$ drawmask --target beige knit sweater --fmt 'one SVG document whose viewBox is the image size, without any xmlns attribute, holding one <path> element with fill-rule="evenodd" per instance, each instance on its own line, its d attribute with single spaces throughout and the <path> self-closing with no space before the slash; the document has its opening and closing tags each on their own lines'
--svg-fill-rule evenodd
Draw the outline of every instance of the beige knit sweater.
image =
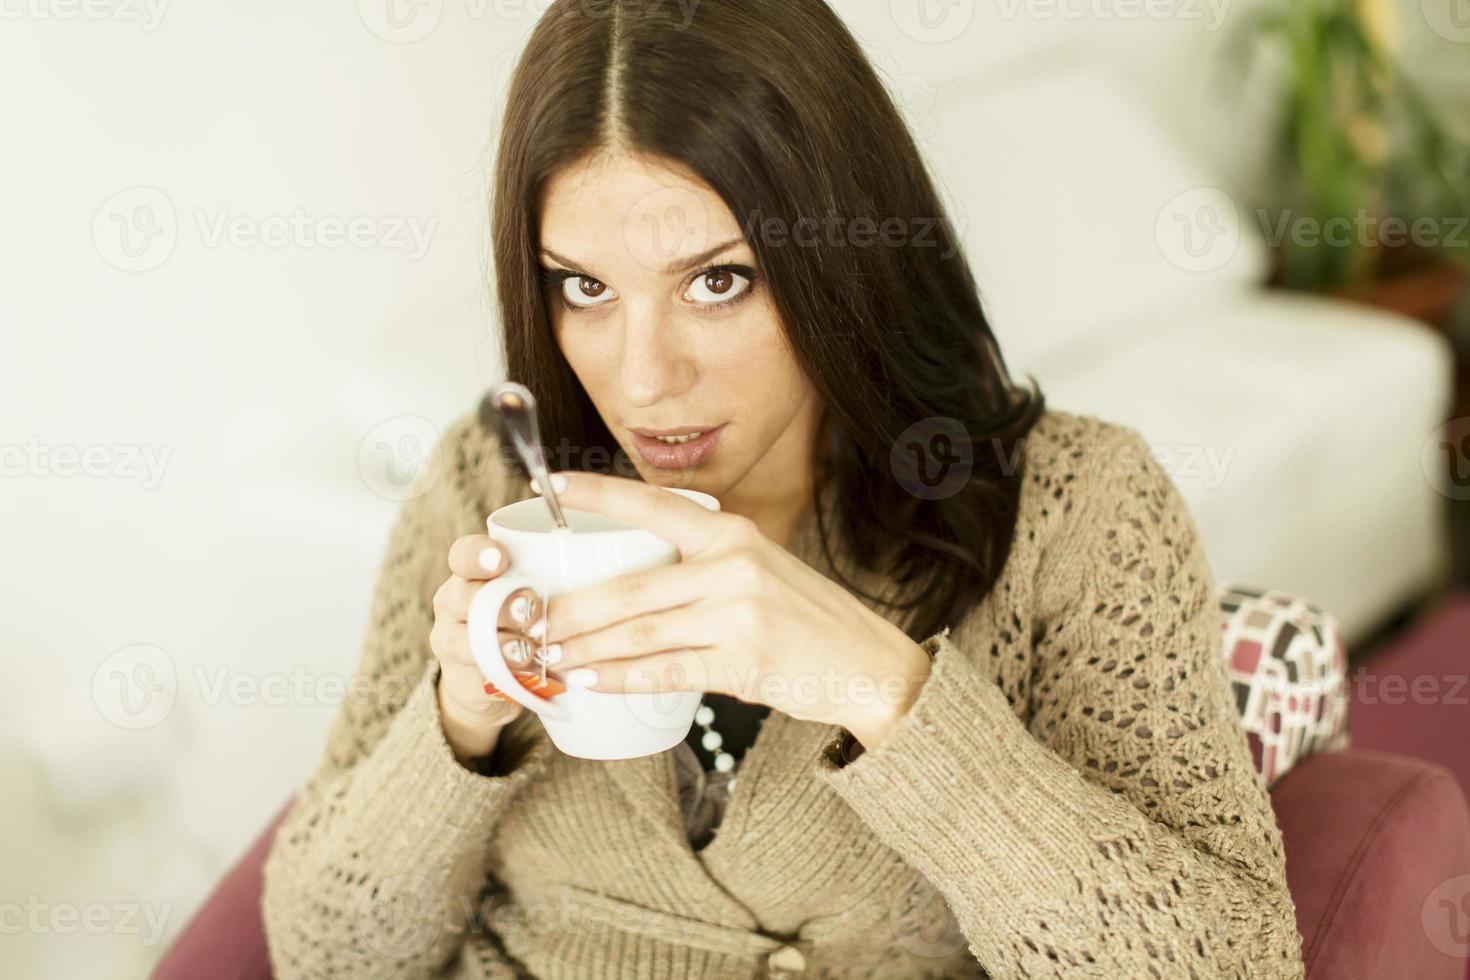
<svg viewBox="0 0 1470 980">
<path fill-rule="evenodd" d="M 1191 515 L 1135 430 L 1085 415 L 1048 410 L 1026 444 L 1024 489 L 1013 551 L 995 589 L 961 622 L 923 641 L 933 668 L 910 711 L 882 742 L 864 752 L 843 730 L 771 713 L 747 754 L 715 839 L 698 853 L 687 842 L 672 752 L 605 763 L 562 755 L 529 713 L 506 728 L 491 762 L 477 773 L 455 763 L 439 724 L 428 635 L 451 540 L 481 530 L 491 509 L 531 494 L 523 479 L 505 477 L 496 440 L 467 415 L 449 430 L 392 532 L 372 606 L 361 674 L 330 733 L 324 756 L 278 836 L 265 868 L 264 916 L 277 977 L 400 978 L 432 976 L 572 978 L 809 977 L 1302 977 L 1303 969 L 1279 830 L 1240 729 L 1223 672 L 1212 576 Z M 809 513 L 790 550 L 832 579 Z M 839 544 L 834 560 L 869 592 L 884 581 L 850 565 Z"/>
</svg>

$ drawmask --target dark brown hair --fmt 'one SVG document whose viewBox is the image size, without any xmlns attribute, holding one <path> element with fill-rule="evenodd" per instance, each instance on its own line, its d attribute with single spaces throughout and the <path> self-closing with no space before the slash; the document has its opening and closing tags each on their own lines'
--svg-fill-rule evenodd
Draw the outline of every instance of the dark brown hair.
<svg viewBox="0 0 1470 980">
<path fill-rule="evenodd" d="M 541 400 L 543 435 L 549 446 L 599 447 L 604 460 L 622 453 L 555 342 L 538 262 L 539 202 L 543 184 L 553 173 L 610 147 L 675 161 L 703 178 L 742 223 L 799 364 L 823 403 L 823 423 L 813 462 L 819 488 L 836 481 L 838 514 L 816 514 L 825 548 L 834 521 L 860 564 L 897 577 L 906 598 L 890 607 L 911 610 L 907 635 L 918 641 L 959 619 L 989 592 L 1006 560 L 1015 528 L 1024 438 L 1043 410 L 1045 400 L 1033 382 L 1027 390 L 1013 386 L 977 296 L 976 285 L 912 137 L 863 51 L 824 0 L 699 0 L 692 9 L 642 0 L 559 0 L 544 13 L 529 40 L 512 78 L 493 183 L 493 243 L 508 376 L 529 386 Z M 906 473 L 901 461 L 909 450 L 956 433 L 971 461 L 967 479 L 930 493 L 922 470 Z M 779 242 L 769 229 L 809 230 Z M 499 425 L 489 402 L 481 408 L 485 425 Z M 840 235 L 809 233 L 816 227 L 842 229 Z"/>
</svg>

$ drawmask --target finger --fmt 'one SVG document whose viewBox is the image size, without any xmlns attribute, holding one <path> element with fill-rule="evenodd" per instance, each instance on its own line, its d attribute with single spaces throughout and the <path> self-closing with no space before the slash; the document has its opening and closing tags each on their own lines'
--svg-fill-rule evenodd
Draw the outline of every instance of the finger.
<svg viewBox="0 0 1470 980">
<path fill-rule="evenodd" d="M 566 686 L 549 674 L 543 679 L 538 671 L 531 670 L 519 671 L 514 672 L 521 685 L 534 694 L 548 699 L 567 690 Z M 514 702 L 513 698 L 494 684 L 487 681 L 484 686 L 485 693 L 498 700 Z"/>
<path fill-rule="evenodd" d="M 637 617 L 715 597 L 731 598 L 760 595 L 772 579 L 758 558 L 745 550 L 713 558 L 689 561 L 628 573 L 583 588 L 553 596 L 548 605 L 546 642 L 561 642 L 584 633 L 598 631 Z"/>
<path fill-rule="evenodd" d="M 722 693 L 714 683 L 714 672 L 710 670 L 708 658 L 701 650 L 674 650 L 643 657 L 604 661 L 594 665 L 595 679 L 590 683 L 575 683 L 567 685 L 608 693 L 648 693 L 686 691 L 714 691 Z"/>
<path fill-rule="evenodd" d="M 645 656 L 665 651 L 683 649 L 704 649 L 716 645 L 733 625 L 733 617 L 725 617 L 707 605 L 692 604 L 635 617 L 605 628 L 570 638 L 555 645 L 560 652 L 553 652 L 555 668 L 560 672 L 601 661 Z"/>
<path fill-rule="evenodd" d="M 623 523 L 652 531 L 678 548 L 681 556 L 686 558 L 706 551 L 741 518 L 710 510 L 691 499 L 642 481 L 585 471 L 559 471 L 553 476 L 564 476 L 567 481 L 567 490 L 559 494 L 562 505 L 603 514 Z"/>
<path fill-rule="evenodd" d="M 497 631 L 497 642 L 502 656 L 512 669 L 531 669 L 535 664 L 534 659 L 538 644 L 517 631 L 501 629 Z M 466 624 L 462 623 L 435 627 L 443 630 L 442 652 L 444 657 L 456 664 L 478 666 L 469 642 L 469 632 Z"/>
<path fill-rule="evenodd" d="M 509 565 L 509 553 L 488 535 L 472 534 L 457 539 L 451 546 L 448 558 L 449 567 L 452 573 L 464 579 L 483 581 L 491 579 L 502 573 Z"/>
<path fill-rule="evenodd" d="M 534 666 L 536 654 L 540 644 L 518 632 L 505 630 L 499 630 L 497 636 L 502 655 L 507 664 L 514 669 L 530 669 Z"/>
<path fill-rule="evenodd" d="M 457 575 L 452 575 L 441 584 L 433 598 L 433 609 L 436 617 L 454 622 L 466 622 L 469 605 L 475 593 L 487 583 L 482 581 L 467 580 Z"/>
<path fill-rule="evenodd" d="M 470 581 L 452 575 L 440 587 L 433 599 L 433 607 L 437 617 L 460 623 L 467 622 L 468 611 L 475 596 L 487 583 L 483 581 Z M 528 586 L 512 591 L 502 603 L 497 622 L 498 627 L 505 629 L 525 629 L 541 617 L 544 609 L 544 602 L 535 590 Z"/>
</svg>

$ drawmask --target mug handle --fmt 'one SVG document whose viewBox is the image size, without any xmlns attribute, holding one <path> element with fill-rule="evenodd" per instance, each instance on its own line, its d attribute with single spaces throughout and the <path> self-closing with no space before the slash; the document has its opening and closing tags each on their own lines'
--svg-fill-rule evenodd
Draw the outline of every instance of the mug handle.
<svg viewBox="0 0 1470 980">
<path fill-rule="evenodd" d="M 484 583 L 470 604 L 467 619 L 467 629 L 471 653 L 484 676 L 510 698 L 547 720 L 563 722 L 572 720 L 567 706 L 532 693 L 520 683 L 504 659 L 499 640 L 499 622 L 502 606 L 512 593 L 532 585 L 525 576 L 512 569 Z"/>
</svg>

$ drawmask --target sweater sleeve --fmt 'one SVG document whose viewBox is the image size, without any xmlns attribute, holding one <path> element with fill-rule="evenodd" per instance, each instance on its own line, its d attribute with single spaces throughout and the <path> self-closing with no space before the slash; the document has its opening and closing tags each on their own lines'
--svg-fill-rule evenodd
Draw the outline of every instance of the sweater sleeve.
<svg viewBox="0 0 1470 980">
<path fill-rule="evenodd" d="M 1030 637 L 1011 634 L 1010 623 L 984 628 L 974 616 L 923 641 L 933 666 L 910 709 L 882 741 L 867 751 L 844 730 L 819 755 L 816 771 L 881 838 L 942 893 L 979 964 L 997 977 L 1303 977 L 1304 970 L 1280 831 L 1238 721 L 1221 658 L 1214 581 L 1195 525 L 1176 488 L 1134 429 L 1110 426 L 1096 463 L 1079 471 L 1073 508 L 1039 560 L 1033 587 L 1037 612 Z M 990 658 L 1014 656 L 1018 643 L 1032 646 L 1029 705 L 996 684 Z"/>
<path fill-rule="evenodd" d="M 262 910 L 274 973 L 280 979 L 332 976 L 369 980 L 426 976 L 443 968 L 466 945 L 486 878 L 485 853 L 493 831 L 510 798 L 545 765 L 546 754 L 539 745 L 526 752 L 508 743 L 506 733 L 489 761 L 473 771 L 457 763 L 442 731 L 436 693 L 439 670 L 429 646 L 434 592 L 448 575 L 447 554 L 451 541 L 482 523 L 476 504 L 464 504 L 464 458 L 458 447 L 469 429 L 461 421 L 437 445 L 414 496 L 399 511 L 377 579 L 362 659 L 331 727 L 323 755 L 278 832 L 264 867 Z M 512 975 L 485 934 L 469 936 L 481 975 Z"/>
</svg>

